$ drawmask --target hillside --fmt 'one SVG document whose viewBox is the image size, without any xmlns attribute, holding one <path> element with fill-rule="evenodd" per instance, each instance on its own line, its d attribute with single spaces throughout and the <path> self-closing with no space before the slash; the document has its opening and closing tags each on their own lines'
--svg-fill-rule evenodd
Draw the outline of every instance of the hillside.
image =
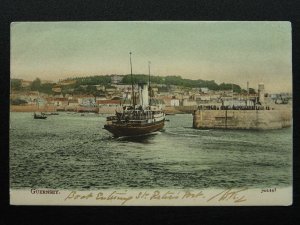
<svg viewBox="0 0 300 225">
<path fill-rule="evenodd" d="M 39 91 L 43 93 L 53 94 L 56 92 L 60 92 L 64 94 L 68 93 L 69 94 L 83 94 L 81 93 L 90 94 L 102 94 L 105 92 L 97 90 L 95 85 L 99 85 L 103 86 L 107 88 L 111 87 L 112 83 L 112 78 L 117 77 L 119 78 L 119 84 L 131 84 L 131 75 L 127 74 L 128 75 L 100 75 L 81 77 L 74 77 L 61 80 L 56 83 L 44 83 L 37 77 L 29 86 L 23 87 L 21 79 L 11 79 L 11 86 L 12 90 L 19 91 Z M 154 87 L 154 84 L 164 86 L 165 91 L 169 89 L 170 85 L 174 85 L 186 88 L 207 88 L 210 90 L 218 91 L 219 90 L 229 90 L 233 89 L 233 91 L 238 93 L 245 92 L 240 86 L 236 84 L 226 83 L 217 84 L 214 80 L 204 80 L 200 79 L 196 80 L 182 78 L 181 76 L 170 75 L 172 76 L 151 76 L 151 83 Z M 150 76 L 143 74 L 133 74 L 133 83 L 135 84 L 139 82 L 148 82 Z M 250 92 L 254 92 L 254 89 L 250 89 Z"/>
</svg>

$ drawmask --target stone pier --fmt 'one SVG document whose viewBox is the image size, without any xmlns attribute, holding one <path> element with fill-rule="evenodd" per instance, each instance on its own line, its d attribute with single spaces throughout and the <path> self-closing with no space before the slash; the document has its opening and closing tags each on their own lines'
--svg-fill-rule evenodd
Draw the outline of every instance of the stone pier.
<svg viewBox="0 0 300 225">
<path fill-rule="evenodd" d="M 278 129 L 286 127 L 290 127 L 292 123 L 292 114 L 291 110 L 228 110 L 210 110 L 205 109 L 194 111 L 193 116 L 193 127 L 201 129 L 210 129 L 214 128 L 221 129 L 255 129 L 259 130 L 274 129 Z"/>
</svg>

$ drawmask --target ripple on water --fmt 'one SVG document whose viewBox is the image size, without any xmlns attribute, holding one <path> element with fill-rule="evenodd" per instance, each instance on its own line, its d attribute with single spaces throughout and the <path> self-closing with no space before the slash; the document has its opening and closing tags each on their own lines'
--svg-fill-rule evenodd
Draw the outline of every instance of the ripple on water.
<svg viewBox="0 0 300 225">
<path fill-rule="evenodd" d="M 62 113 L 57 116 L 50 117 L 45 121 L 33 121 L 31 113 L 11 113 L 10 146 L 10 185 L 14 188 L 31 188 L 35 187 L 85 190 L 89 189 L 116 188 L 202 188 L 213 187 L 217 188 L 249 186 L 247 187 L 288 186 L 292 181 L 292 129 L 285 129 L 267 132 L 212 130 L 200 130 L 192 129 L 192 115 L 177 115 L 169 118 L 170 122 L 166 123 L 164 131 L 147 136 L 136 138 L 113 138 L 107 131 L 102 129 L 106 118 L 95 115 L 90 116 Z"/>
</svg>

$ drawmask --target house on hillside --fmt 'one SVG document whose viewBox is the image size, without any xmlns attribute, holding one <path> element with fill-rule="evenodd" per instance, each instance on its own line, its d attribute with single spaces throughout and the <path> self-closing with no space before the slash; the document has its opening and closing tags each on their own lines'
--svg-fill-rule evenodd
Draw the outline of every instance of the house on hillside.
<svg viewBox="0 0 300 225">
<path fill-rule="evenodd" d="M 172 96 L 159 96 L 155 98 L 158 99 L 159 99 L 164 102 L 165 106 L 171 106 L 171 102 Z"/>
<path fill-rule="evenodd" d="M 99 100 L 107 100 L 106 95 L 98 95 L 100 96 L 96 96 L 96 101 Z"/>
<path fill-rule="evenodd" d="M 75 107 L 77 107 L 79 104 L 78 99 L 69 99 L 68 102 L 68 106 Z"/>
<path fill-rule="evenodd" d="M 61 93 L 62 89 L 60 88 L 62 87 L 56 86 L 52 88 L 52 91 L 57 93 Z"/>
<path fill-rule="evenodd" d="M 183 99 L 182 104 L 184 106 L 197 106 L 197 104 L 195 100 L 189 99 Z"/>
<path fill-rule="evenodd" d="M 207 94 L 209 91 L 210 90 L 206 87 L 202 87 L 201 89 L 200 87 L 200 92 Z"/>
<path fill-rule="evenodd" d="M 78 96 L 78 103 L 83 106 L 95 106 L 96 104 L 96 100 L 94 96 L 92 95 L 80 95 L 82 96 Z"/>
<path fill-rule="evenodd" d="M 119 99 L 117 100 L 98 100 L 97 99 L 96 104 L 99 108 L 98 112 L 101 114 L 113 114 L 117 111 L 120 111 L 123 103 L 123 100 Z"/>
<path fill-rule="evenodd" d="M 103 85 L 94 85 L 96 88 L 96 90 L 101 91 L 105 91 L 105 86 Z"/>
<path fill-rule="evenodd" d="M 112 106 L 113 107 L 121 105 L 121 101 L 120 99 L 118 100 L 98 100 L 96 101 L 96 105 L 98 105 L 99 107 L 106 106 L 110 106 L 108 107 Z"/>
<path fill-rule="evenodd" d="M 21 80 L 21 87 L 24 88 L 29 87 L 32 83 L 32 81 Z"/>
<path fill-rule="evenodd" d="M 105 88 L 105 92 L 110 95 L 117 93 L 119 91 L 115 88 Z"/>
<path fill-rule="evenodd" d="M 131 92 L 127 92 L 122 94 L 122 98 L 125 99 L 131 100 Z"/>
<path fill-rule="evenodd" d="M 57 97 L 59 98 L 54 98 L 53 100 L 54 106 L 67 106 L 68 104 L 68 99 L 63 97 Z"/>
<path fill-rule="evenodd" d="M 74 84 L 76 83 L 76 80 L 62 80 L 64 81 L 59 81 L 59 85 L 64 86 Z"/>
<path fill-rule="evenodd" d="M 111 83 L 113 84 L 117 84 L 122 82 L 123 77 L 118 75 L 113 75 L 111 78 Z"/>
<path fill-rule="evenodd" d="M 174 106 L 173 107 L 181 105 L 180 104 L 180 100 L 174 97 L 170 100 L 170 106 Z"/>
</svg>

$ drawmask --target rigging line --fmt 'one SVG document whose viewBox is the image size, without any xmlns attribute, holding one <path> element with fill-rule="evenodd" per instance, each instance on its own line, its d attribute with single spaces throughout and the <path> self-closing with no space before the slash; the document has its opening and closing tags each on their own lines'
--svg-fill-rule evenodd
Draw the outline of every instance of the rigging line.
<svg viewBox="0 0 300 225">
<path fill-rule="evenodd" d="M 130 60 L 131 74 L 131 79 L 132 89 L 132 93 L 133 105 L 135 108 L 135 100 L 134 91 L 133 80 L 132 67 L 132 63 L 131 56 L 132 52 L 128 53 L 130 54 Z"/>
</svg>

